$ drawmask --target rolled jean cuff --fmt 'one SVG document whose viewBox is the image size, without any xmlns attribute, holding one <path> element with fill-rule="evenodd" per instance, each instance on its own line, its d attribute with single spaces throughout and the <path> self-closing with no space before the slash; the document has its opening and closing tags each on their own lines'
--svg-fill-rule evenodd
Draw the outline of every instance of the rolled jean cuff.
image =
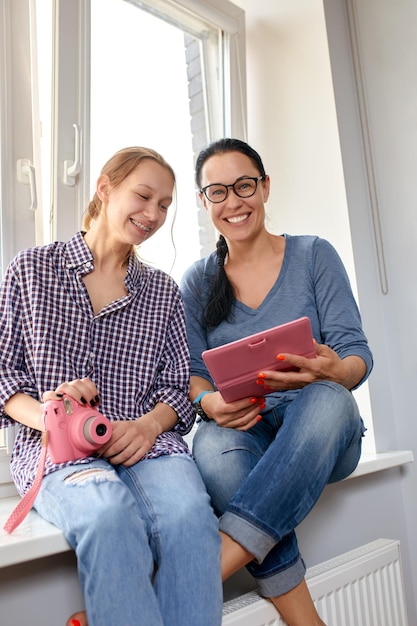
<svg viewBox="0 0 417 626">
<path fill-rule="evenodd" d="M 303 559 L 300 557 L 296 562 L 285 569 L 269 576 L 260 578 L 256 577 L 256 581 L 258 586 L 259 592 L 262 597 L 269 598 L 282 595 L 290 591 L 299 585 L 304 580 L 306 569 Z"/>
<path fill-rule="evenodd" d="M 256 526 L 252 523 L 239 516 L 227 511 L 220 519 L 219 526 L 220 530 L 231 537 L 253 555 L 255 560 L 260 564 L 276 544 L 276 540 Z"/>
<path fill-rule="evenodd" d="M 253 555 L 256 563 L 261 564 L 268 554 L 276 546 L 276 541 L 269 535 L 243 518 L 230 512 L 226 512 L 220 519 L 219 527 L 221 531 L 230 536 Z M 270 598 L 284 594 L 290 591 L 301 583 L 305 576 L 306 568 L 304 562 L 298 552 L 297 555 L 290 563 L 281 566 L 279 570 L 265 575 L 256 572 L 257 567 L 252 567 L 253 563 L 248 565 L 248 569 L 251 574 L 256 580 L 260 593 L 263 597 Z"/>
</svg>

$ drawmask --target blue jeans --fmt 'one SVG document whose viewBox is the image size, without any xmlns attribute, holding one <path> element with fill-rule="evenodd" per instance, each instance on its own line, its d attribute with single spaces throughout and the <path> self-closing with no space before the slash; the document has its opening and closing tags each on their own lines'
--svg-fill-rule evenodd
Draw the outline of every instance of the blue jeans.
<svg viewBox="0 0 417 626">
<path fill-rule="evenodd" d="M 360 458 L 362 437 L 365 429 L 352 394 L 342 386 L 332 382 L 320 381 L 309 385 L 299 391 L 294 399 L 264 413 L 261 421 L 247 432 L 220 427 L 213 421 L 201 422 L 193 441 L 193 453 L 212 500 L 213 507 L 220 518 L 220 529 L 246 548 L 255 558 L 246 568 L 256 579 L 261 594 L 266 597 L 282 595 L 299 584 L 305 575 L 305 565 L 300 555 L 294 530 L 314 506 L 327 483 L 338 481 L 348 476 L 355 468 Z"/>
<path fill-rule="evenodd" d="M 220 541 L 218 523 L 202 480 L 194 461 L 188 455 L 172 455 L 141 461 L 132 467 L 112 466 L 102 458 L 87 465 L 67 467 L 50 474 L 44 478 L 34 506 L 40 515 L 62 529 L 67 539 L 76 552 L 79 577 L 85 600 L 89 626 L 192 626 L 220 626 L 222 617 L 222 589 L 220 567 Z"/>
</svg>

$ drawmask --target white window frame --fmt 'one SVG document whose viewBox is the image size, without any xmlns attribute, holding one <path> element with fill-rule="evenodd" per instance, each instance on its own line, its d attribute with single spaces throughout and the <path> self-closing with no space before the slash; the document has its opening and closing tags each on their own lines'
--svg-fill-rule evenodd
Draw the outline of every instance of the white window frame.
<svg viewBox="0 0 417 626">
<path fill-rule="evenodd" d="M 88 164 L 89 158 L 89 105 L 90 85 L 89 62 L 90 32 L 90 0 L 54 0 L 57 29 L 55 35 L 56 56 L 55 75 L 55 120 L 53 130 L 53 151 L 55 167 L 53 175 L 54 184 L 52 206 L 53 219 L 52 230 L 52 239 L 67 239 L 81 226 L 81 216 L 90 193 Z M 207 141 L 226 135 L 246 138 L 246 95 L 245 24 L 243 11 L 226 0 L 209 0 L 203 3 L 196 0 L 127 0 L 134 4 L 159 15 L 171 13 L 173 23 L 180 14 L 184 20 L 188 14 L 191 24 L 193 14 L 202 19 L 208 21 L 223 31 L 222 44 L 223 119 L 219 126 L 212 118 L 207 125 L 212 129 Z M 64 182 L 64 168 L 76 160 L 74 148 L 76 131 L 81 136 L 80 153 L 81 168 L 70 185 Z M 211 229 L 204 212 L 199 215 L 202 231 Z M 214 244 L 214 232 L 209 242 L 204 241 L 202 255 L 206 253 L 206 248 Z M 75 43 L 75 54 L 67 54 Z M 208 101 L 208 111 L 212 110 L 212 102 Z M 211 90 L 205 89 L 209 99 Z"/>
<path fill-rule="evenodd" d="M 41 202 L 40 175 L 39 125 L 32 121 L 39 118 L 37 107 L 36 52 L 36 43 L 32 36 L 35 16 L 34 0 L 3 0 L 0 5 L 0 208 L 1 230 L 1 268 L 2 272 L 18 250 L 33 245 L 39 241 L 41 229 L 41 216 L 38 208 Z"/>
</svg>

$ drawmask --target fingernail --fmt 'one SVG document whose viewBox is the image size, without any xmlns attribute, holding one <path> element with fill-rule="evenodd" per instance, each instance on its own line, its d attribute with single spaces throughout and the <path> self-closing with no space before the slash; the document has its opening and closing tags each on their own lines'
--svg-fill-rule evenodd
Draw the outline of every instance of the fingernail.
<svg viewBox="0 0 417 626">
<path fill-rule="evenodd" d="M 283 361 L 285 360 L 285 356 L 282 354 L 278 354 L 276 358 L 278 360 Z"/>
<path fill-rule="evenodd" d="M 258 378 L 265 379 L 266 377 L 266 373 L 262 372 L 261 372 L 259 373 L 258 374 Z"/>
<path fill-rule="evenodd" d="M 81 626 L 81 622 L 77 619 L 72 619 L 70 623 L 71 625 L 72 626 Z"/>
<path fill-rule="evenodd" d="M 259 385 L 264 385 L 264 380 L 260 379 L 257 379 L 256 383 Z"/>
<path fill-rule="evenodd" d="M 64 395 L 60 393 L 56 393 L 56 395 L 58 398 L 62 398 L 63 396 Z"/>
<path fill-rule="evenodd" d="M 96 405 L 96 404 L 95 400 L 92 400 L 90 401 L 90 405 L 93 409 Z"/>
<path fill-rule="evenodd" d="M 253 396 L 250 400 L 251 405 L 252 404 L 255 404 L 258 400 L 258 398 L 254 397 Z"/>
<path fill-rule="evenodd" d="M 100 399 L 99 395 L 96 395 L 94 399 L 97 405 L 98 403 L 99 405 Z"/>
<path fill-rule="evenodd" d="M 262 420 L 262 415 L 258 415 L 256 419 L 257 423 L 258 422 L 261 420 Z"/>
<path fill-rule="evenodd" d="M 82 404 L 87 404 L 87 402 L 85 398 L 83 397 L 81 397 L 80 400 Z"/>
</svg>

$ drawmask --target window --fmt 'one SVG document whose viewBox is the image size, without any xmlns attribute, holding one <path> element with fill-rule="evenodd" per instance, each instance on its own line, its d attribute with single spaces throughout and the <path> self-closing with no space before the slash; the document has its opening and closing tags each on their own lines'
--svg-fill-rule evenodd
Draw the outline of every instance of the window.
<svg viewBox="0 0 417 626">
<path fill-rule="evenodd" d="M 117 149 L 133 144 L 150 146 L 161 152 L 173 166 L 177 174 L 177 202 L 170 214 L 171 222 L 140 250 L 146 261 L 155 263 L 178 280 L 190 262 L 213 247 L 215 234 L 204 211 L 198 211 L 193 179 L 194 157 L 207 141 L 233 132 L 245 136 L 245 106 L 241 106 L 244 89 L 241 78 L 244 66 L 243 41 L 243 13 L 230 3 L 216 0 L 204 5 L 193 0 L 174 2 L 167 0 L 57 0 L 55 16 L 54 95 L 52 134 L 52 174 L 50 239 L 66 239 L 80 227 L 82 213 L 91 194 L 101 166 Z M 170 226 L 172 226 L 175 251 L 171 241 Z M 38 7 L 43 9 L 45 2 L 38 0 Z"/>
</svg>

